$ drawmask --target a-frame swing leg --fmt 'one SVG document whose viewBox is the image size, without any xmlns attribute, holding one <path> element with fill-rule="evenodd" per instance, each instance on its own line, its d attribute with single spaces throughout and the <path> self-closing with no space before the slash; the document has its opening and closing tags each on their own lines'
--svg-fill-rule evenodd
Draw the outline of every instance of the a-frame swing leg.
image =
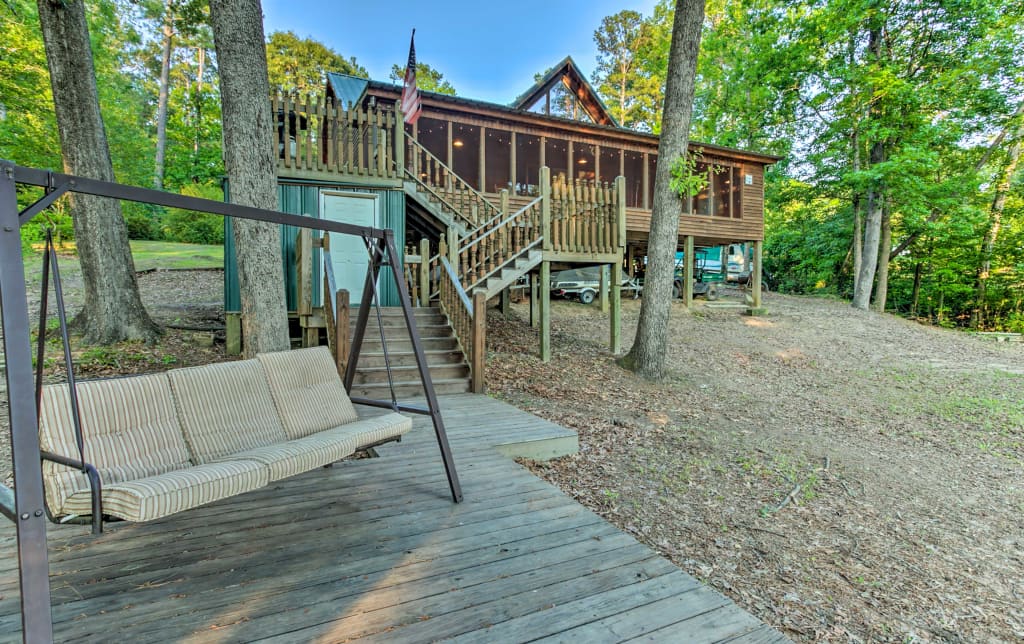
<svg viewBox="0 0 1024 644">
<path fill-rule="evenodd" d="M 395 247 L 393 231 L 385 229 L 383 239 L 379 239 L 370 244 L 370 261 L 345 375 L 344 384 L 347 391 L 351 389 L 369 315 L 371 301 L 376 301 L 378 280 L 380 269 L 385 264 L 392 268 L 391 273 L 398 291 L 404 316 L 427 401 L 427 410 L 432 421 L 445 468 L 453 500 L 456 504 L 464 499 L 442 417 L 413 312 L 410 296 L 395 259 L 398 255 Z"/>
<path fill-rule="evenodd" d="M 16 520 L 23 640 L 27 642 L 49 642 L 53 639 L 50 601 L 49 570 L 40 450 L 38 440 L 28 315 L 27 309 L 24 267 L 22 262 L 20 228 L 14 177 L 7 171 L 0 174 L 0 308 L 2 320 L 15 490 Z"/>
</svg>

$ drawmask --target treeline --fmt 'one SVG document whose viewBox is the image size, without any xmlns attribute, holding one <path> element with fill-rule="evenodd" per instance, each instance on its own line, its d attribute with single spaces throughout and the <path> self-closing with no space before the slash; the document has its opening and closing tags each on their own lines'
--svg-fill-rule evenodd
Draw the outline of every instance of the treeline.
<svg viewBox="0 0 1024 644">
<path fill-rule="evenodd" d="M 699 61 L 692 136 L 694 140 L 782 155 L 785 159 L 772 169 L 767 182 L 766 267 L 776 288 L 787 292 L 824 294 L 852 299 L 855 306 L 889 310 L 941 324 L 1024 331 L 1024 178 L 1019 161 L 1024 117 L 1024 13 L 1018 0 L 970 0 L 963 2 L 892 0 L 709 0 Z M 672 5 L 663 0 L 648 17 L 627 10 L 605 19 L 594 36 L 601 52 L 595 83 L 609 108 L 628 126 L 656 132 L 669 43 Z"/>
<path fill-rule="evenodd" d="M 208 20 L 208 5 L 201 0 L 87 0 L 86 5 L 101 107 L 117 181 L 134 185 L 151 186 L 194 196 L 221 199 L 223 174 L 220 101 L 216 56 Z M 0 157 L 28 166 L 61 169 L 62 165 L 50 84 L 36 4 L 33 0 L 5 0 L 0 6 Z M 318 41 L 279 31 L 267 35 L 268 73 L 271 87 L 283 93 L 322 93 L 328 70 L 367 78 L 367 72 L 354 57 L 346 58 Z M 223 224 L 219 217 L 172 209 L 168 210 L 125 203 L 124 214 L 131 238 L 217 244 L 223 242 Z M 31 242 L 41 238 L 43 227 L 54 227 L 61 238 L 70 240 L 74 233 L 61 201 L 41 223 L 31 225 L 24 236 Z M 449 93 L 456 91 L 439 72 L 420 62 L 420 83 L 427 89 Z"/>
</svg>

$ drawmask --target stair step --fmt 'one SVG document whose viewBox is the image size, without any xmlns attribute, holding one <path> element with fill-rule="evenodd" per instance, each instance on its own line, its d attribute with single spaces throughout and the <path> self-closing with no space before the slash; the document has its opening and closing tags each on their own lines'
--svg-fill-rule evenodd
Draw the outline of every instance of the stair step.
<svg viewBox="0 0 1024 644">
<path fill-rule="evenodd" d="M 461 362 L 441 365 L 430 365 L 429 370 L 433 381 L 461 379 L 469 377 L 469 367 Z M 370 384 L 387 383 L 388 370 L 384 367 L 365 368 L 361 367 L 357 369 L 354 384 Z M 402 382 L 419 381 L 419 375 L 418 366 L 414 365 L 406 366 L 392 366 L 391 370 L 392 378 L 396 383 Z"/>
<path fill-rule="evenodd" d="M 374 384 L 353 384 L 350 394 L 353 396 L 381 400 L 389 400 L 391 395 L 388 382 Z M 452 394 L 469 392 L 471 384 L 468 378 L 459 378 L 457 379 L 449 379 L 433 380 L 434 389 L 436 394 Z M 424 396 L 424 391 L 421 383 L 418 379 L 414 381 L 394 382 L 395 396 L 400 400 Z"/>
<path fill-rule="evenodd" d="M 385 338 L 389 340 L 408 340 L 410 336 L 407 329 L 403 326 L 389 326 L 377 327 L 375 323 L 373 326 L 368 325 L 364 334 L 364 339 L 368 341 L 374 339 L 379 341 L 381 328 L 383 328 Z M 446 324 L 439 324 L 435 325 L 417 325 L 418 332 L 421 339 L 450 337 L 452 334 L 451 327 Z M 350 333 L 350 338 L 354 337 L 354 333 Z"/>
<path fill-rule="evenodd" d="M 464 357 L 460 350 L 425 350 L 424 354 L 430 367 L 437 365 L 464 364 Z M 361 351 L 357 369 L 383 367 L 385 363 L 383 351 Z M 415 353 L 409 350 L 403 351 L 389 351 L 388 356 L 391 366 L 416 366 Z"/>
<path fill-rule="evenodd" d="M 421 345 L 424 350 L 454 350 L 458 348 L 457 340 L 452 336 L 441 338 L 421 338 Z M 389 353 L 393 351 L 412 351 L 412 344 L 410 340 L 398 338 L 392 339 L 387 340 Z M 382 350 L 381 342 L 379 338 L 365 337 L 362 347 L 362 351 L 377 352 Z"/>
</svg>

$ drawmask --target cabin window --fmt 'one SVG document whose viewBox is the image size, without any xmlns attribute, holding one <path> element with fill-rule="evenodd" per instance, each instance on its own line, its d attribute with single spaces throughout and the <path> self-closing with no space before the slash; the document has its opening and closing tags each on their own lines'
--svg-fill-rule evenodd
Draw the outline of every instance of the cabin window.
<svg viewBox="0 0 1024 644">
<path fill-rule="evenodd" d="M 732 168 L 732 180 L 731 184 L 732 206 L 732 218 L 742 218 L 741 196 L 743 183 L 743 174 L 742 167 L 738 166 Z"/>
<path fill-rule="evenodd" d="M 707 163 L 699 162 L 695 166 L 695 174 L 704 176 L 707 180 L 706 184 L 698 193 L 693 196 L 691 212 L 696 215 L 712 215 L 712 206 L 713 192 L 712 187 L 714 178 Z"/>
<path fill-rule="evenodd" d="M 621 150 L 617 148 L 606 147 L 602 146 L 600 152 L 599 174 L 598 179 L 603 183 L 613 184 L 616 178 L 620 173 L 620 158 Z"/>
<path fill-rule="evenodd" d="M 595 180 L 595 164 L 596 160 L 595 151 L 595 146 L 589 144 L 577 143 L 573 143 L 573 159 L 574 167 L 573 178 L 581 180 Z"/>
<path fill-rule="evenodd" d="M 504 189 L 512 191 L 511 178 L 511 134 L 506 131 L 487 128 L 486 132 L 485 145 L 485 180 L 484 185 L 485 191 L 497 193 Z"/>
<path fill-rule="evenodd" d="M 645 197 L 646 208 L 650 209 L 653 208 L 654 190 L 657 162 L 657 154 L 649 154 L 648 156 L 647 183 L 645 187 L 646 189 L 646 199 Z"/>
<path fill-rule="evenodd" d="M 624 174 L 626 181 L 626 206 L 630 208 L 641 208 L 643 204 L 643 154 L 638 152 L 624 151 Z"/>
<path fill-rule="evenodd" d="M 480 128 L 476 126 L 452 122 L 452 171 L 472 187 L 478 188 L 480 184 Z"/>
<path fill-rule="evenodd" d="M 721 217 L 736 218 L 741 217 L 740 202 L 741 174 L 740 169 L 732 166 L 714 165 L 711 172 L 712 200 L 712 215 Z"/>
<path fill-rule="evenodd" d="M 545 163 L 550 168 L 552 180 L 567 180 L 572 176 L 569 170 L 568 153 L 568 142 L 562 139 L 547 137 L 545 145 Z"/>
<path fill-rule="evenodd" d="M 539 195 L 538 187 L 539 183 L 540 153 L 540 137 L 525 134 L 517 133 L 516 142 L 515 194 L 527 196 L 535 196 Z"/>
<path fill-rule="evenodd" d="M 434 156 L 443 163 L 447 164 L 448 121 L 422 117 L 417 121 L 418 142 Z M 415 161 L 416 167 L 421 175 L 421 178 L 425 178 L 425 173 L 431 169 L 424 159 L 421 158 Z"/>
</svg>

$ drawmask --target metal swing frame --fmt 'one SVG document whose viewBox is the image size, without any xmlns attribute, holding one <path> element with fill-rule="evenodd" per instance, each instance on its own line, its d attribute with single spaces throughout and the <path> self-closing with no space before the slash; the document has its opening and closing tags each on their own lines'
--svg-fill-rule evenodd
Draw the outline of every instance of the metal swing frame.
<svg viewBox="0 0 1024 644">
<path fill-rule="evenodd" d="M 183 209 L 362 237 L 368 246 L 370 262 L 344 380 L 345 389 L 350 392 L 372 302 L 378 307 L 376 288 L 382 266 L 391 267 L 426 397 L 426 407 L 398 403 L 393 393 L 391 402 L 353 398 L 355 403 L 430 416 L 442 457 L 453 501 L 459 503 L 463 497 L 452 454 L 413 312 L 408 289 L 401 275 L 393 230 L 361 226 L 191 197 L 31 168 L 0 159 L 0 320 L 2 324 L 14 478 L 14 491 L 0 485 L 0 512 L 16 524 L 23 641 L 28 642 L 49 642 L 53 640 L 47 542 L 47 516 L 43 486 L 37 410 L 30 337 L 30 326 L 20 229 L 59 198 L 70 192 Z M 44 196 L 19 212 L 16 192 L 18 185 L 44 187 Z"/>
</svg>

